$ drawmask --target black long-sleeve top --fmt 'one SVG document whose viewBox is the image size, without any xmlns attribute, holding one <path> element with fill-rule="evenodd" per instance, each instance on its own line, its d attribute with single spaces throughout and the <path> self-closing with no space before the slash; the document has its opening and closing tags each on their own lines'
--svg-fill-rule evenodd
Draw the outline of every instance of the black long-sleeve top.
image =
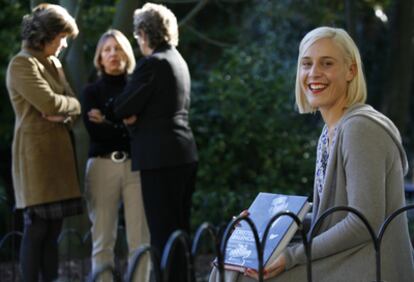
<svg viewBox="0 0 414 282">
<path fill-rule="evenodd" d="M 90 138 L 90 143 L 88 157 L 94 157 L 108 154 L 114 151 L 121 151 L 130 152 L 130 145 L 128 132 L 121 119 L 115 118 L 111 110 L 105 106 L 110 99 L 115 97 L 121 93 L 126 83 L 126 75 L 115 76 L 104 74 L 95 82 L 86 86 L 83 91 L 81 97 L 82 113 L 82 117 Z M 89 121 L 88 112 L 93 108 L 99 109 L 105 117 L 105 122 L 100 124 Z"/>
</svg>

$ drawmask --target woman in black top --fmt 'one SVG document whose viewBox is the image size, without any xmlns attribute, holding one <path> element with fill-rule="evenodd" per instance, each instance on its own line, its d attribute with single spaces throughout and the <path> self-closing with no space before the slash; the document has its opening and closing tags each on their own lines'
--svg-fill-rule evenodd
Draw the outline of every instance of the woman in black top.
<svg viewBox="0 0 414 282">
<path fill-rule="evenodd" d="M 130 257 L 141 244 L 149 241 L 149 236 L 143 208 L 139 171 L 131 172 L 131 165 L 129 139 L 127 130 L 121 120 L 114 117 L 105 107 L 108 101 L 121 93 L 126 83 L 127 76 L 135 68 L 135 61 L 131 45 L 127 39 L 119 30 L 109 30 L 101 36 L 96 49 L 94 63 L 99 73 L 99 79 L 85 88 L 82 97 L 82 114 L 85 125 L 90 137 L 89 158 L 86 171 L 85 191 L 92 228 L 91 228 L 93 244 L 92 257 L 92 269 L 94 273 L 99 272 L 101 268 L 108 264 L 114 267 L 114 248 L 116 240 L 118 220 L 118 210 L 120 202 L 123 202 L 128 245 Z M 146 271 L 140 271 L 138 281 L 146 281 Z M 103 281 L 112 281 L 109 272 L 102 275 Z"/>
</svg>

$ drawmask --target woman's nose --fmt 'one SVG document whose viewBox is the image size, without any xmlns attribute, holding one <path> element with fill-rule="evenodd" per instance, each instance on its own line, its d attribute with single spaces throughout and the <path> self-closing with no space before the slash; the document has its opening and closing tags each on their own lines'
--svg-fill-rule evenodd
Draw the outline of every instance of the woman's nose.
<svg viewBox="0 0 414 282">
<path fill-rule="evenodd" d="M 316 76 L 320 74 L 320 69 L 318 65 L 319 64 L 313 64 L 309 71 L 309 75 L 312 76 Z"/>
</svg>

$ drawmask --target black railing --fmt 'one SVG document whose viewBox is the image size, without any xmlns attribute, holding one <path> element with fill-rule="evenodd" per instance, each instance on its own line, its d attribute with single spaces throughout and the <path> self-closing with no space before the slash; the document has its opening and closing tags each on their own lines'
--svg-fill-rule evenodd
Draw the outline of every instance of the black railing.
<svg viewBox="0 0 414 282">
<path fill-rule="evenodd" d="M 263 282 L 264 269 L 263 256 L 265 245 L 267 240 L 268 234 L 272 225 L 279 217 L 286 216 L 291 217 L 297 225 L 301 236 L 302 241 L 305 247 L 305 251 L 307 256 L 307 273 L 308 281 L 312 281 L 311 276 L 311 261 L 310 250 L 308 242 L 306 238 L 306 232 L 303 227 L 302 221 L 298 218 L 296 214 L 288 211 L 284 211 L 278 213 L 271 218 L 266 227 L 261 240 L 259 237 L 257 229 L 255 225 L 250 218 L 243 216 L 239 216 L 233 219 L 229 224 L 226 229 L 225 233 L 224 238 L 221 242 L 220 252 L 217 254 L 218 268 L 220 276 L 220 281 L 224 282 L 224 272 L 225 250 L 226 250 L 228 241 L 234 228 L 240 221 L 245 220 L 248 224 L 252 231 L 255 240 L 257 255 L 258 253 L 258 274 L 259 282 Z"/>
<path fill-rule="evenodd" d="M 126 282 L 134 282 L 134 277 L 142 260 L 147 253 L 149 253 L 152 264 L 154 276 L 155 281 L 161 281 L 160 273 L 161 273 L 158 260 L 155 254 L 155 250 L 149 245 L 143 245 L 136 251 L 132 259 L 132 263 L 129 265 L 127 274 L 126 278 Z"/>
<path fill-rule="evenodd" d="M 173 232 L 169 238 L 164 249 L 163 255 L 161 261 L 161 270 L 163 274 L 163 281 L 169 281 L 169 272 L 171 264 L 172 258 L 177 249 L 177 244 L 181 244 L 183 248 L 185 256 L 187 268 L 187 281 L 193 281 L 194 273 L 193 261 L 193 257 L 190 251 L 190 239 L 187 233 L 181 230 L 176 230 L 178 231 Z"/>
<path fill-rule="evenodd" d="M 233 219 L 226 227 L 224 232 L 221 236 L 217 228 L 208 223 L 204 223 L 196 230 L 192 244 L 188 235 L 182 231 L 176 231 L 170 236 L 160 260 L 156 257 L 153 247 L 146 245 L 141 246 L 135 253 L 128 267 L 125 279 L 128 282 L 133 282 L 140 265 L 143 263 L 143 258 L 147 257 L 151 260 L 152 272 L 155 282 L 168 281 L 170 270 L 171 261 L 177 251 L 183 249 L 187 265 L 187 277 L 189 281 L 195 281 L 195 274 L 196 270 L 194 264 L 195 259 L 198 255 L 202 239 L 207 242 L 212 242 L 218 265 L 218 269 L 220 281 L 224 282 L 224 270 L 225 252 L 227 244 L 233 230 L 241 221 L 245 221 L 251 227 L 255 241 L 256 249 L 258 256 L 258 271 L 259 281 L 263 281 L 263 273 L 264 269 L 263 256 L 263 251 L 265 247 L 267 237 L 272 223 L 280 217 L 285 216 L 291 217 L 297 225 L 304 247 L 307 259 L 306 261 L 307 281 L 312 282 L 312 242 L 319 228 L 325 219 L 331 215 L 338 212 L 346 212 L 354 214 L 363 223 L 369 234 L 372 242 L 375 253 L 375 266 L 376 272 L 375 282 L 382 282 L 381 265 L 381 246 L 382 240 L 387 229 L 391 222 L 399 215 L 409 210 L 414 210 L 414 204 L 410 204 L 395 211 L 383 222 L 377 234 L 369 223 L 366 217 L 360 212 L 354 208 L 350 207 L 342 206 L 332 208 L 326 211 L 316 220 L 307 234 L 300 219 L 294 214 L 287 211 L 279 213 L 272 217 L 268 224 L 261 239 L 253 222 L 249 217 L 239 216 Z M 89 232 L 82 237 L 80 233 L 73 229 L 63 230 L 58 241 L 60 244 L 64 238 L 71 237 L 70 239 L 76 238 L 78 245 L 85 246 L 90 239 Z M 100 276 L 104 273 L 111 273 L 115 281 L 122 281 L 122 277 L 114 267 L 108 265 L 89 276 L 89 281 L 97 281 Z M 16 231 L 11 231 L 2 237 L 0 241 L 0 251 L 4 248 L 6 242 L 16 237 L 21 237 L 23 233 Z M 18 256 L 12 254 L 12 260 L 13 271 L 11 281 L 19 281 L 17 273 L 14 272 L 14 262 Z M 72 253 L 69 245 L 66 255 L 67 260 L 71 260 Z M 85 277 L 85 269 L 82 261 L 82 266 L 80 270 L 81 277 Z M 205 238 L 204 234 L 210 235 L 208 239 Z M 1 272 L 0 277 L 3 277 Z"/>
<path fill-rule="evenodd" d="M 100 280 L 101 276 L 111 273 L 113 281 L 117 282 L 122 281 L 120 274 L 118 273 L 112 265 L 106 264 L 108 265 L 105 265 L 101 268 L 95 272 L 94 271 L 91 275 L 90 282 L 95 282 Z"/>
</svg>

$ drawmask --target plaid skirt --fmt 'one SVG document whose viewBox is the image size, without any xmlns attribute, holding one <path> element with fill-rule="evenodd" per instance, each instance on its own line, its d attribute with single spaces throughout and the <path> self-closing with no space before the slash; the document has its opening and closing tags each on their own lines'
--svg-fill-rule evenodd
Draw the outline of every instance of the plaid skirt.
<svg viewBox="0 0 414 282">
<path fill-rule="evenodd" d="M 81 214 L 83 210 L 82 198 L 75 198 L 73 199 L 63 200 L 61 201 L 43 204 L 36 205 L 25 208 L 23 212 L 24 220 L 24 224 L 30 224 L 34 216 L 43 219 L 49 220 L 58 219 L 62 219 L 65 217 Z"/>
</svg>

